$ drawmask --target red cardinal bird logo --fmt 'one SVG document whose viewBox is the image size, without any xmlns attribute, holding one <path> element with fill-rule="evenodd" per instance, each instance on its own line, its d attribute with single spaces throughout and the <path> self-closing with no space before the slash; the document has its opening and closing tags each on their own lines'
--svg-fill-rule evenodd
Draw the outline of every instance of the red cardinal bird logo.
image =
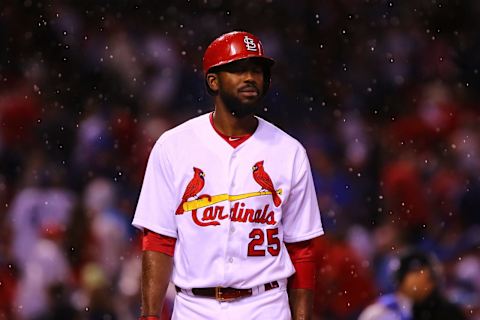
<svg viewBox="0 0 480 320">
<path fill-rule="evenodd" d="M 264 170 L 264 166 L 263 165 L 264 161 L 263 160 L 258 162 L 252 167 L 253 175 L 254 180 L 262 187 L 262 189 L 269 191 L 272 193 L 272 197 L 274 204 L 276 207 L 280 206 L 281 202 L 281 198 L 277 194 L 271 179 L 267 172 Z"/>
<path fill-rule="evenodd" d="M 195 167 L 193 168 L 194 172 L 194 176 L 188 184 L 184 193 L 182 197 L 182 200 L 179 206 L 176 211 L 176 215 L 184 213 L 183 205 L 188 199 L 197 195 L 203 188 L 205 184 L 205 178 L 204 180 L 205 175 L 203 171 L 200 169 Z"/>
</svg>

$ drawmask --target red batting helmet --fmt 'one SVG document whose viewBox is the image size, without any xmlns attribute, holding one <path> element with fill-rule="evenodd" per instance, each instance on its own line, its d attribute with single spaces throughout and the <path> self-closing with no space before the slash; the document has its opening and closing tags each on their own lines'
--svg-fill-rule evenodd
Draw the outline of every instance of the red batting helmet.
<svg viewBox="0 0 480 320">
<path fill-rule="evenodd" d="M 211 68 L 230 63 L 239 60 L 249 58 L 256 58 L 261 59 L 269 68 L 274 64 L 274 60 L 264 55 L 263 45 L 257 37 L 247 32 L 235 31 L 223 35 L 214 40 L 206 49 L 203 59 L 203 70 L 205 75 Z"/>
</svg>

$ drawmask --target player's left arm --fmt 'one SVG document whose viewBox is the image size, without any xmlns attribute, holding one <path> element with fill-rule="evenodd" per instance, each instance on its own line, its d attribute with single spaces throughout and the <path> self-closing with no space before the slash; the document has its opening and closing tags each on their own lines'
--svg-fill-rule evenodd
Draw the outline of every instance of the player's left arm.
<svg viewBox="0 0 480 320">
<path fill-rule="evenodd" d="M 284 203 L 282 221 L 284 228 L 283 238 L 292 262 L 295 268 L 295 273 L 289 280 L 289 297 L 293 320 L 307 319 L 311 319 L 313 306 L 313 292 L 315 285 L 315 260 L 313 246 L 313 239 L 323 234 L 323 230 L 321 222 L 317 199 L 311 169 L 306 152 L 303 148 L 297 155 L 295 162 L 295 171 L 292 178 L 292 186 L 287 199 Z"/>
<path fill-rule="evenodd" d="M 313 306 L 313 291 L 315 287 L 315 261 L 313 251 L 313 245 L 312 240 L 303 241 L 294 243 L 285 243 L 293 264 L 296 270 L 295 274 L 290 277 L 288 283 L 288 291 L 291 311 L 293 320 L 306 320 L 311 319 Z"/>
<path fill-rule="evenodd" d="M 289 289 L 289 298 L 291 311 L 293 320 L 308 320 L 312 318 L 313 302 L 313 290 L 307 289 Z"/>
</svg>

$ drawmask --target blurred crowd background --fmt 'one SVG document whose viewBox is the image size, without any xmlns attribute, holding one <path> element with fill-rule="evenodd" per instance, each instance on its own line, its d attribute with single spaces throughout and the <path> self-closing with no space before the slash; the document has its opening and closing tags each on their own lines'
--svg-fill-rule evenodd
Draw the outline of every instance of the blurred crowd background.
<svg viewBox="0 0 480 320">
<path fill-rule="evenodd" d="M 139 315 L 140 233 L 130 226 L 150 148 L 162 132 L 190 118 L 214 109 L 205 88 L 200 64 L 205 46 L 220 34 L 234 30 L 247 30 L 262 39 L 267 53 L 276 59 L 272 82 L 261 116 L 273 122 L 301 141 L 309 153 L 326 235 L 316 242 L 318 274 L 315 308 L 316 319 L 355 319 L 359 312 L 379 295 L 392 291 L 391 262 L 404 248 L 415 247 L 435 254 L 442 267 L 442 289 L 450 300 L 460 305 L 469 319 L 480 320 L 480 74 L 480 2 L 457 0 L 382 1 L 362 0 L 290 1 L 286 0 L 90 1 L 2 1 L 0 5 L 0 319 L 134 319 Z"/>
</svg>

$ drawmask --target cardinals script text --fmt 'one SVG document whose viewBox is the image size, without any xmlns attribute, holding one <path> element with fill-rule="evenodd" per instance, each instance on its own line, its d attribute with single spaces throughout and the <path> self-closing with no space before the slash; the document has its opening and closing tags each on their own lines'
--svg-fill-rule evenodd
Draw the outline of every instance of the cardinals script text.
<svg viewBox="0 0 480 320">
<path fill-rule="evenodd" d="M 224 206 L 213 206 L 207 207 L 201 212 L 197 209 L 192 210 L 192 218 L 195 224 L 203 227 L 210 226 L 216 226 L 220 225 L 220 221 L 230 218 L 231 222 L 253 223 L 272 225 L 277 224 L 274 213 L 271 209 L 269 212 L 269 205 L 267 204 L 261 209 L 246 208 L 244 202 L 236 202 L 230 209 L 230 214 L 227 214 Z"/>
</svg>

